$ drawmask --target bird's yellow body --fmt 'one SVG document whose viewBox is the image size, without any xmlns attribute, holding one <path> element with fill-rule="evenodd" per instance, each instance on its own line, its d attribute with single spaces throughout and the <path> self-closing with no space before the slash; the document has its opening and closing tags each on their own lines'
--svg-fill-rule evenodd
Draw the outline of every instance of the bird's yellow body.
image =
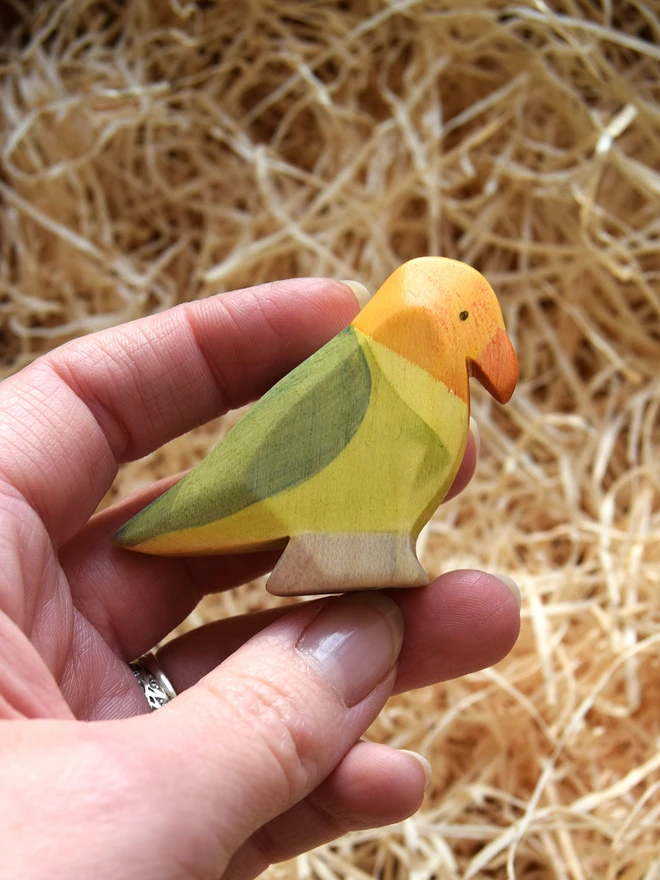
<svg viewBox="0 0 660 880">
<path fill-rule="evenodd" d="M 414 553 L 415 538 L 451 486 L 463 456 L 468 436 L 470 363 L 490 391 L 504 401 L 511 395 L 517 378 L 517 363 L 493 291 L 476 270 L 443 258 L 423 258 L 404 265 L 393 274 L 347 329 L 276 385 L 189 475 L 123 527 L 115 541 L 133 550 L 164 555 L 230 553 L 287 547 L 269 582 L 269 590 L 279 594 L 333 592 L 354 588 L 423 584 L 428 580 Z"/>
</svg>

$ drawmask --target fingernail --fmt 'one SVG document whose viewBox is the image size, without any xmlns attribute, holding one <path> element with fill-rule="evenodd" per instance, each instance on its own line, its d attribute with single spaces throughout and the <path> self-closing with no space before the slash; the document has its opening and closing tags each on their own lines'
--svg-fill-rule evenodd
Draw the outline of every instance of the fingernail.
<svg viewBox="0 0 660 880">
<path fill-rule="evenodd" d="M 519 588 L 515 581 L 507 575 L 500 573 L 495 573 L 494 576 L 500 580 L 511 592 L 516 600 L 519 610 L 521 607 L 521 593 Z"/>
<path fill-rule="evenodd" d="M 430 785 L 432 777 L 432 768 L 429 761 L 423 756 L 416 752 L 410 750 L 402 749 L 400 751 L 405 754 L 409 755 L 416 759 L 423 769 L 425 781 L 424 791 L 427 791 Z"/>
<path fill-rule="evenodd" d="M 480 432 L 478 424 L 474 418 L 471 415 L 469 421 L 471 431 L 473 435 L 475 443 L 477 455 L 478 456 L 480 452 L 481 441 L 480 438 Z"/>
<path fill-rule="evenodd" d="M 352 280 L 343 280 L 342 283 L 349 287 L 353 293 L 361 310 L 364 307 L 371 297 L 371 296 L 367 288 L 360 282 Z"/>
<path fill-rule="evenodd" d="M 304 631 L 296 647 L 317 669 L 324 678 L 338 693 L 347 707 L 353 706 L 366 697 L 389 673 L 398 658 L 403 638 L 403 621 L 398 606 L 378 591 L 331 599 Z"/>
</svg>

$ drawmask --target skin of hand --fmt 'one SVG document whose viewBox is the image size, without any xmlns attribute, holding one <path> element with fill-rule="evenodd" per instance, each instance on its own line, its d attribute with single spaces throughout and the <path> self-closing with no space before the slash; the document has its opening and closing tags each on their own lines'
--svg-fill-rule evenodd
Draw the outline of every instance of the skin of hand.
<svg viewBox="0 0 660 880">
<path fill-rule="evenodd" d="M 93 515 L 122 462 L 139 458 L 175 436 L 255 398 L 352 320 L 359 307 L 350 288 L 339 282 L 301 278 L 210 298 L 63 345 L 0 384 L 0 875 L 24 880 L 139 877 L 143 880 L 237 880 L 254 877 L 270 863 L 286 859 L 349 831 L 400 821 L 419 808 L 427 779 L 424 763 L 414 755 L 360 739 L 390 695 L 475 671 L 501 659 L 513 646 L 519 629 L 519 594 L 504 580 L 476 571 L 453 572 L 420 589 L 325 598 L 282 609 L 217 621 L 169 642 L 158 655 L 179 696 L 152 714 L 127 663 L 158 643 L 189 614 L 203 595 L 226 590 L 271 569 L 277 554 L 189 559 L 140 556 L 111 546 L 113 531 L 174 481 L 168 480 L 102 513 Z M 473 434 L 452 493 L 466 486 L 476 464 L 476 443 Z"/>
</svg>

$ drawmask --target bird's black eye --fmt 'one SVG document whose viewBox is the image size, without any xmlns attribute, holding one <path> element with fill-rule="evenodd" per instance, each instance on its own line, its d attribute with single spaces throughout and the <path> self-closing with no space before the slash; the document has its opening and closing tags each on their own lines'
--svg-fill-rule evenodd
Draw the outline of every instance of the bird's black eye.
<svg viewBox="0 0 660 880">
<path fill-rule="evenodd" d="M 469 314 L 467 310 L 465 310 L 460 312 L 459 317 L 460 320 L 463 321 L 467 320 Z"/>
</svg>

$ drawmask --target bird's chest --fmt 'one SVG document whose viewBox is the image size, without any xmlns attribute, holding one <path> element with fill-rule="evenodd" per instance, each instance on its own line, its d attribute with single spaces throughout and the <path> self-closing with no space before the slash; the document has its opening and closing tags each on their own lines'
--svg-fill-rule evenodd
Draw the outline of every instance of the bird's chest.
<svg viewBox="0 0 660 880">
<path fill-rule="evenodd" d="M 330 511 L 336 511 L 340 521 L 350 518 L 354 528 L 375 531 L 405 531 L 438 496 L 442 495 L 453 478 L 464 451 L 468 428 L 468 406 L 430 374 L 382 346 L 374 352 L 374 344 L 358 334 L 369 366 L 370 378 L 369 403 L 359 428 L 342 453 L 307 486 L 310 495 L 309 516 L 327 519 Z M 319 508 L 319 499 L 327 499 L 328 510 L 322 500 Z M 300 497 L 296 499 L 297 506 L 303 502 Z M 344 392 L 350 394 L 350 386 Z"/>
<path fill-rule="evenodd" d="M 358 332 L 358 339 L 367 359 L 371 375 L 370 414 L 374 424 L 387 434 L 394 429 L 399 435 L 398 447 L 400 452 L 418 437 L 423 436 L 426 442 L 435 445 L 440 442 L 450 459 L 463 455 L 467 439 L 469 418 L 467 375 L 466 369 L 464 397 L 455 393 L 429 372 L 390 349 Z M 436 439 L 436 443 L 431 443 L 426 428 Z"/>
</svg>

